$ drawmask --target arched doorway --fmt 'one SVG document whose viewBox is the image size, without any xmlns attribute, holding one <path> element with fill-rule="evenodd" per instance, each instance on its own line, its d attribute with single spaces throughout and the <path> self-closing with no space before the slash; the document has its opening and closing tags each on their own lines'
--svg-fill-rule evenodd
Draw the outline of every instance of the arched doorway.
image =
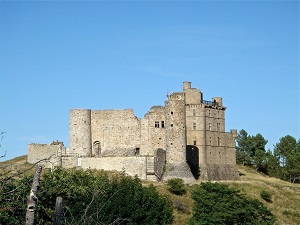
<svg viewBox="0 0 300 225">
<path fill-rule="evenodd" d="M 195 179 L 198 179 L 200 175 L 199 158 L 199 150 L 196 146 L 192 145 L 187 145 L 186 150 L 186 159 L 188 164 Z"/>
</svg>

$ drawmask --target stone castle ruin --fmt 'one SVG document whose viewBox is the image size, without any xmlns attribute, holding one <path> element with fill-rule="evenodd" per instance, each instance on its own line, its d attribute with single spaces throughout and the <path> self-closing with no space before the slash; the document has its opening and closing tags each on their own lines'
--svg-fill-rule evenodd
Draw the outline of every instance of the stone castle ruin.
<svg viewBox="0 0 300 225">
<path fill-rule="evenodd" d="M 167 96 L 164 106 L 154 106 L 141 118 L 137 118 L 132 109 L 110 110 L 70 109 L 70 147 L 66 148 L 63 143 L 57 141 L 50 144 L 28 144 L 28 163 L 35 163 L 48 157 L 50 160 L 42 162 L 45 167 L 52 168 L 56 166 L 61 166 L 65 168 L 80 167 L 85 169 L 90 168 L 123 171 L 130 175 L 149 180 L 166 180 L 172 178 L 181 178 L 187 182 L 192 182 L 196 179 L 209 180 L 238 180 L 239 176 L 236 166 L 235 148 L 236 130 L 225 132 L 225 113 L 226 107 L 223 106 L 221 97 L 215 97 L 210 101 L 203 100 L 203 95 L 201 91 L 191 87 L 191 82 L 183 82 L 183 92 L 175 92 Z"/>
</svg>

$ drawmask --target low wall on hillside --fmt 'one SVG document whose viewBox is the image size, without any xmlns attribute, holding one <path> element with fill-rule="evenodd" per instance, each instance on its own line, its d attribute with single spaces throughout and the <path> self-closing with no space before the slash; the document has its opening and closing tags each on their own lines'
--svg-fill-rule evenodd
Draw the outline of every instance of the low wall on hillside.
<svg viewBox="0 0 300 225">
<path fill-rule="evenodd" d="M 137 175 L 140 179 L 147 179 L 146 170 L 146 157 L 106 157 L 96 158 L 82 157 L 84 158 L 76 157 L 72 157 L 62 156 L 62 167 L 67 168 L 80 167 L 84 169 L 93 169 L 113 171 L 118 171 L 120 172 L 125 171 L 125 173 L 131 176 Z M 148 159 L 154 160 L 154 157 L 148 157 Z"/>
</svg>

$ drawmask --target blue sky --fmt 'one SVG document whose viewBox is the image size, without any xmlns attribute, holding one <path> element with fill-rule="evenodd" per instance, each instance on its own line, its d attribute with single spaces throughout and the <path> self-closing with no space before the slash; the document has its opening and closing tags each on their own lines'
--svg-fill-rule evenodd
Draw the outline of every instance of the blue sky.
<svg viewBox="0 0 300 225">
<path fill-rule="evenodd" d="M 205 101 L 220 95 L 226 108 L 226 131 L 233 129 L 245 129 L 251 136 L 260 133 L 268 140 L 267 148 L 273 149 L 273 145 L 279 142 L 279 138 L 289 134 L 299 139 L 299 1 L 97 1 L 0 1 L 0 131 L 5 132 L 0 153 L 8 152 L 4 160 L 27 154 L 27 143 L 49 143 L 56 139 L 62 141 L 69 147 L 68 120 L 69 110 L 73 108 L 106 109 L 120 109 L 133 108 L 137 117 L 142 118 L 153 105 L 164 105 L 166 94 L 182 90 L 182 81 L 192 81 L 192 87 L 202 90 Z"/>
</svg>

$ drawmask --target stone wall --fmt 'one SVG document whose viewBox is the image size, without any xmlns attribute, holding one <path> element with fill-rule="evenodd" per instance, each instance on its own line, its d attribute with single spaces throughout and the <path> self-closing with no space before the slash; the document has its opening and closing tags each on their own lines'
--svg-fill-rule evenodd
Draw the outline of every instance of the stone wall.
<svg viewBox="0 0 300 225">
<path fill-rule="evenodd" d="M 66 149 L 62 143 L 58 142 L 54 142 L 51 144 L 28 144 L 28 151 L 27 162 L 32 164 L 39 163 L 39 164 L 44 166 L 47 168 L 53 168 L 56 166 L 61 166 L 60 156 L 61 154 L 65 154 Z"/>
<path fill-rule="evenodd" d="M 44 144 L 28 144 L 28 153 L 27 162 L 32 164 L 36 163 L 41 160 L 48 159 L 51 157 L 54 157 L 63 154 L 65 154 L 65 148 L 63 145 L 59 144 L 60 145 Z"/>
<path fill-rule="evenodd" d="M 145 118 L 140 122 L 142 122 L 141 129 L 141 151 L 143 155 L 154 155 L 154 150 L 159 148 L 164 149 L 166 148 L 166 127 L 165 112 L 165 108 L 162 106 L 153 106 L 150 110 L 145 116 Z"/>
<path fill-rule="evenodd" d="M 97 155 L 97 149 L 95 149 L 95 143 L 99 142 L 100 146 L 99 151 L 101 151 L 100 155 L 105 156 L 122 156 L 129 155 L 135 149 L 140 148 L 140 123 L 139 119 L 135 116 L 132 109 L 126 109 L 122 110 L 93 110 L 91 113 L 91 137 L 93 145 L 93 155 Z"/>
<path fill-rule="evenodd" d="M 100 158 L 81 158 L 81 166 L 84 170 L 89 168 L 94 169 L 101 169 L 111 171 L 120 171 L 120 172 L 124 171 L 129 175 L 133 176 L 137 175 L 138 177 L 142 179 L 146 179 L 147 178 L 146 171 L 146 157 L 104 157 Z M 152 159 L 153 161 L 153 156 Z"/>
</svg>

